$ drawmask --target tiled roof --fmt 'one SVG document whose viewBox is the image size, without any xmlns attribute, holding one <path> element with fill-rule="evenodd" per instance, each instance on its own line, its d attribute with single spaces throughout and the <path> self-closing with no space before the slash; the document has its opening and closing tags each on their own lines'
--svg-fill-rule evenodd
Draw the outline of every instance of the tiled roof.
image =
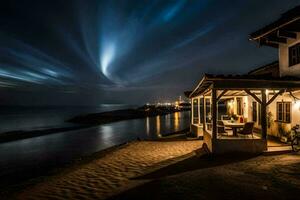
<svg viewBox="0 0 300 200">
<path fill-rule="evenodd" d="M 274 61 L 271 63 L 269 63 L 260 67 L 254 69 L 248 72 L 249 75 L 253 74 L 257 72 L 273 68 L 277 68 L 279 67 L 279 63 L 278 61 Z"/>
</svg>

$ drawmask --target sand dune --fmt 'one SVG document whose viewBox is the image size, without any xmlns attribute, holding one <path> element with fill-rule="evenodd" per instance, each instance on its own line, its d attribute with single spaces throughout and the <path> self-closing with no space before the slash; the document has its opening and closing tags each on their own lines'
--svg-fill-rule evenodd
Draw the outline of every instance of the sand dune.
<svg viewBox="0 0 300 200">
<path fill-rule="evenodd" d="M 143 141 L 139 142 L 133 142 L 109 153 L 103 157 L 86 164 L 80 166 L 76 169 L 64 174 L 57 175 L 45 181 L 25 190 L 25 191 L 17 195 L 17 199 L 47 199 L 51 198 L 56 199 L 104 199 L 137 185 L 145 182 L 148 180 L 133 180 L 132 178 L 143 175 L 150 172 L 186 158 L 194 155 L 193 151 L 200 148 L 203 142 L 199 141 L 171 141 L 167 142 L 149 141 Z"/>
</svg>

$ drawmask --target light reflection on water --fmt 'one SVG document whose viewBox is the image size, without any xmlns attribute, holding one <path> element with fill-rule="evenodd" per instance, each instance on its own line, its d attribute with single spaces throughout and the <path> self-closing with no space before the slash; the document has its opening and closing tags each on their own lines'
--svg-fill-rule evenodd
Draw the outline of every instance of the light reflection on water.
<svg viewBox="0 0 300 200">
<path fill-rule="evenodd" d="M 174 114 L 174 128 L 177 130 L 179 128 L 179 124 L 180 114 L 182 113 L 177 112 L 175 113 Z"/>
<path fill-rule="evenodd" d="M 146 117 L 146 132 L 149 137 L 150 131 L 150 121 L 149 117 Z"/>
<path fill-rule="evenodd" d="M 113 134 L 113 130 L 112 126 L 108 125 L 101 125 L 103 126 L 99 126 L 98 132 L 103 134 L 101 134 L 101 139 L 106 140 L 110 138 L 110 136 L 111 138 Z"/>
<path fill-rule="evenodd" d="M 156 133 L 158 137 L 161 137 L 161 129 L 160 131 L 161 127 L 160 120 L 161 122 L 160 116 L 157 116 L 156 119 Z"/>
<path fill-rule="evenodd" d="M 110 147 L 116 145 L 137 139 L 152 139 L 173 132 L 182 130 L 189 127 L 189 112 L 182 112 L 180 113 L 174 113 L 169 115 L 122 121 L 89 128 L 81 130 L 71 131 L 62 133 L 46 135 L 38 137 L 31 138 L 5 143 L 0 144 L 0 179 L 5 177 L 8 173 L 14 174 L 14 171 L 22 170 L 22 173 L 17 173 L 21 175 L 34 170 L 43 168 L 47 169 L 57 165 L 63 165 L 79 157 L 85 156 Z"/>
</svg>

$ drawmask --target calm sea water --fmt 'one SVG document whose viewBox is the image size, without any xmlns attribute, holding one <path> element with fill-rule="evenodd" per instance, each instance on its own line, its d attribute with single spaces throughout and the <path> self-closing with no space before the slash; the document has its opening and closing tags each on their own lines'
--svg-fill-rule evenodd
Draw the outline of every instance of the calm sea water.
<svg viewBox="0 0 300 200">
<path fill-rule="evenodd" d="M 133 108 L 138 107 L 134 105 L 112 104 L 103 104 L 98 106 L 59 106 L 37 107 L 9 106 L 11 107 L 0 106 L 0 133 L 9 131 L 22 130 L 29 130 L 59 127 L 72 126 L 72 123 L 66 123 L 65 121 L 77 115 L 92 113 L 102 112 L 115 110 Z"/>
<path fill-rule="evenodd" d="M 156 138 L 162 135 L 185 129 L 189 126 L 189 122 L 190 112 L 178 112 L 169 115 L 121 121 L 79 130 L 58 133 L 20 140 L 0 144 L 0 183 L 5 185 L 38 176 L 43 175 L 55 167 L 64 165 L 79 157 L 86 156 L 104 149 L 140 138 L 143 139 Z M 33 110 L 28 108 L 13 111 L 11 110 L 2 110 L 1 117 L 1 130 L 12 130 L 31 129 L 58 126 L 64 125 L 64 120 L 78 114 L 85 113 L 107 111 L 113 109 L 129 108 L 119 104 L 118 106 L 110 106 L 95 108 L 46 108 Z"/>
</svg>

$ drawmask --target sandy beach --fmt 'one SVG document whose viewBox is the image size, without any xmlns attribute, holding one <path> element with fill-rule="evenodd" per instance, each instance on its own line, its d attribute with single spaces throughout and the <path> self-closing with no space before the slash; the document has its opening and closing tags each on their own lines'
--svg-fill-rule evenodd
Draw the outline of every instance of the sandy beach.
<svg viewBox="0 0 300 200">
<path fill-rule="evenodd" d="M 223 156 L 212 159 L 192 157 L 154 172 L 138 178 L 151 180 L 151 181 L 110 198 L 115 200 L 134 199 L 141 199 L 145 200 L 158 199 L 171 199 L 180 200 L 184 199 L 193 200 L 205 199 L 214 200 L 220 199 L 224 200 L 241 199 L 258 199 L 277 200 L 295 199 L 299 198 L 300 190 L 300 154 L 292 153 L 288 154 L 267 156 L 262 155 L 258 156 Z"/>
<path fill-rule="evenodd" d="M 111 196 L 146 182 L 150 180 L 136 180 L 133 178 L 149 173 L 190 157 L 195 155 L 194 151 L 200 148 L 203 142 L 196 140 L 192 141 L 170 141 L 166 142 L 154 141 L 146 141 L 132 142 L 113 151 L 98 159 L 74 168 L 71 170 L 54 176 L 30 188 L 26 188 L 22 193 L 16 195 L 16 199 L 46 199 L 50 198 L 57 199 L 105 199 Z"/>
<path fill-rule="evenodd" d="M 150 199 L 218 199 L 222 197 L 222 199 L 291 199 L 300 192 L 300 154 L 294 153 L 279 155 L 233 155 L 213 157 L 204 156 L 201 150 L 202 140 L 174 140 L 172 141 L 137 141 L 124 145 L 106 153 L 102 156 L 71 168 L 37 183 L 33 186 L 28 187 L 12 197 L 19 199 Z"/>
</svg>

